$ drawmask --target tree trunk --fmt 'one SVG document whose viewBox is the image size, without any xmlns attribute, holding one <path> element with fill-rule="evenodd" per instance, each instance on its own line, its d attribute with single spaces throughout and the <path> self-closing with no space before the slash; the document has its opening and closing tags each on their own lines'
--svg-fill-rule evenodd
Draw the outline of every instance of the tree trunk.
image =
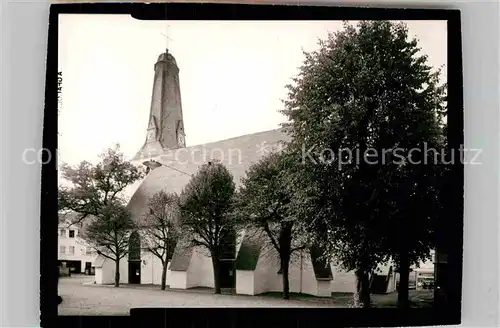
<svg viewBox="0 0 500 328">
<path fill-rule="evenodd" d="M 165 290 L 166 288 L 166 279 L 167 273 L 168 261 L 162 261 L 162 269 L 161 286 L 161 290 Z"/>
<path fill-rule="evenodd" d="M 214 282 L 215 294 L 221 294 L 220 277 L 220 258 L 219 260 L 218 256 L 212 255 L 212 260 L 214 275 Z"/>
<path fill-rule="evenodd" d="M 290 293 L 289 288 L 290 290 L 289 283 L 289 256 L 287 257 L 286 255 L 282 257 L 281 262 L 282 275 L 283 283 L 283 299 L 284 299 L 288 300 L 290 297 Z"/>
<path fill-rule="evenodd" d="M 289 284 L 289 265 L 291 254 L 292 231 L 293 223 L 289 222 L 281 222 L 281 228 L 279 238 L 279 247 L 278 251 L 280 256 L 280 263 L 282 272 L 283 286 L 283 299 L 290 299 Z"/>
<path fill-rule="evenodd" d="M 119 266 L 120 259 L 116 259 L 115 262 L 115 282 L 114 286 L 117 287 L 119 287 L 120 279 L 120 264 Z"/>
<path fill-rule="evenodd" d="M 369 308 L 371 305 L 370 293 L 369 278 L 368 272 L 363 269 L 359 268 L 355 270 L 356 282 L 356 291 L 354 295 L 354 306 L 357 307 Z"/>
<path fill-rule="evenodd" d="M 398 300 L 397 304 L 399 308 L 409 308 L 409 274 L 410 272 L 409 265 L 410 267 L 408 253 L 406 252 L 401 252 L 400 255 L 399 272 L 400 280 L 399 278 Z"/>
</svg>

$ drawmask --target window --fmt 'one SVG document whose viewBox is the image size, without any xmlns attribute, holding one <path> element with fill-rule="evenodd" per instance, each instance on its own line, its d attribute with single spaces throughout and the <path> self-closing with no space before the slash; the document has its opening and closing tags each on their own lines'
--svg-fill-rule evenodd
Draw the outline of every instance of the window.
<svg viewBox="0 0 500 328">
<path fill-rule="evenodd" d="M 74 254 L 74 246 L 69 246 L 69 254 Z"/>
<path fill-rule="evenodd" d="M 73 230 L 69 230 L 69 238 L 74 238 L 75 236 L 75 231 Z"/>
<path fill-rule="evenodd" d="M 62 237 L 66 237 L 66 230 L 64 229 L 60 229 L 60 236 Z"/>
<path fill-rule="evenodd" d="M 65 246 L 60 246 L 60 252 L 61 254 L 65 254 Z"/>
</svg>

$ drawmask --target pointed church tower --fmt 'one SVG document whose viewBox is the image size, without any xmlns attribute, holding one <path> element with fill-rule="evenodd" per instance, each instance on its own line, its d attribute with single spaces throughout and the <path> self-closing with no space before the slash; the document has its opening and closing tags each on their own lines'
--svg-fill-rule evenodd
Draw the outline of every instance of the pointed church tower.
<svg viewBox="0 0 500 328">
<path fill-rule="evenodd" d="M 152 96 L 150 112 L 145 143 L 137 154 L 134 159 L 156 156 L 162 154 L 165 150 L 181 148 L 185 147 L 185 137 L 182 112 L 179 78 L 179 70 L 175 58 L 169 53 L 167 48 L 166 52 L 160 55 L 154 67 L 155 71 Z"/>
</svg>

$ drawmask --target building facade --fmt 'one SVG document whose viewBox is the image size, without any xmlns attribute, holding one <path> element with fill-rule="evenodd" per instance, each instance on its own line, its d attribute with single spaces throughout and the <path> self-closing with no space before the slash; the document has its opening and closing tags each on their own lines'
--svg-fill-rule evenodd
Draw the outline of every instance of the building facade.
<svg viewBox="0 0 500 328">
<path fill-rule="evenodd" d="M 97 256 L 96 251 L 87 246 L 84 239 L 80 237 L 82 226 L 78 224 L 72 224 L 70 217 L 65 216 L 61 218 L 60 217 L 58 229 L 58 261 L 60 266 L 67 267 L 70 273 L 83 274 L 93 274 L 93 263 Z"/>
</svg>

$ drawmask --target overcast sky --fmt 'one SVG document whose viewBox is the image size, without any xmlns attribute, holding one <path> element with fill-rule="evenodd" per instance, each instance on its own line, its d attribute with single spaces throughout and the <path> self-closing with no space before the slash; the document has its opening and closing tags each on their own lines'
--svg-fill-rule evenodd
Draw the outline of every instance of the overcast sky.
<svg viewBox="0 0 500 328">
<path fill-rule="evenodd" d="M 138 21 L 127 15 L 97 15 L 68 14 L 60 15 L 59 36 L 59 70 L 63 72 L 62 108 L 59 120 L 59 163 L 76 164 L 83 160 L 96 161 L 99 152 L 118 142 L 126 156 L 132 158 L 145 142 L 149 114 L 155 63 L 168 44 L 164 34 L 169 34 L 168 48 L 175 58 L 179 67 L 182 103 L 187 146 L 196 145 L 276 128 L 286 119 L 277 111 L 283 108 L 281 100 L 286 98 L 285 86 L 297 72 L 303 60 L 302 49 L 309 51 L 316 49 L 318 39 L 342 27 L 342 21 L 174 21 Z M 423 52 L 429 56 L 430 64 L 436 68 L 447 63 L 446 21 L 409 21 L 408 25 L 410 34 L 418 38 Z"/>
</svg>

